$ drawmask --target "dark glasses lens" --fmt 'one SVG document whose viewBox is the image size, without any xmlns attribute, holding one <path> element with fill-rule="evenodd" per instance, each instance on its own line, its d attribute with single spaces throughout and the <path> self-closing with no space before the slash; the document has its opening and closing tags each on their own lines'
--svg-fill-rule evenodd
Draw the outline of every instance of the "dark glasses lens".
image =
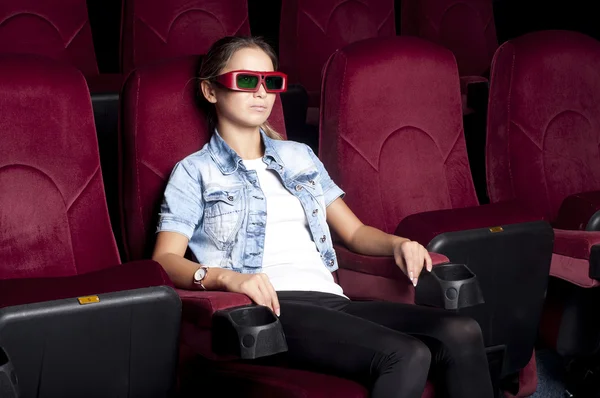
<svg viewBox="0 0 600 398">
<path fill-rule="evenodd" d="M 257 87 L 259 79 L 259 77 L 257 76 L 243 74 L 239 74 L 236 79 L 237 85 L 239 88 L 246 89 L 253 89 Z"/>
<path fill-rule="evenodd" d="M 282 89 L 284 82 L 284 81 L 283 77 L 279 76 L 269 76 L 265 78 L 265 82 L 267 89 L 273 90 L 277 90 Z"/>
</svg>

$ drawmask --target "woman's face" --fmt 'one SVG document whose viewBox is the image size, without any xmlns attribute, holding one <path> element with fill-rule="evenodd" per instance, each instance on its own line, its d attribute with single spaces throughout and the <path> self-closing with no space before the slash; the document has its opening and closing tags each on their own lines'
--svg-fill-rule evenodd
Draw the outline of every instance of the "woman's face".
<svg viewBox="0 0 600 398">
<path fill-rule="evenodd" d="M 245 127 L 255 127 L 259 126 L 266 121 L 270 114 L 275 100 L 275 94 L 266 92 L 262 84 L 257 92 L 243 92 L 230 90 L 213 83 L 210 87 L 209 93 L 203 90 L 205 97 L 211 102 L 215 104 L 219 121 L 222 122 L 224 118 L 230 123 Z M 263 50 L 256 48 L 245 48 L 235 52 L 225 68 L 221 70 L 221 74 L 237 70 L 264 71 L 273 71 L 273 64 L 269 56 Z"/>
</svg>

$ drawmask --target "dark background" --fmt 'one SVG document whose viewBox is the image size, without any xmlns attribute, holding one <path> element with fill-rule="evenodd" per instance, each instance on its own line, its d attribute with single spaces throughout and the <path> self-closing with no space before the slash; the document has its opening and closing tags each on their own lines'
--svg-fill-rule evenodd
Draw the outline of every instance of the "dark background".
<svg viewBox="0 0 600 398">
<path fill-rule="evenodd" d="M 596 13 L 598 0 L 573 0 L 553 1 L 531 0 L 494 0 L 495 21 L 498 37 L 500 43 L 528 32 L 547 29 L 562 29 L 573 30 L 588 34 L 596 39 L 600 39 L 600 14 Z M 110 73 L 118 72 L 120 32 L 121 0 L 87 0 L 98 63 L 101 72 Z M 279 14 L 282 0 L 249 0 L 250 25 L 253 34 L 263 36 L 277 49 L 278 45 Z M 400 1 L 396 0 L 396 18 L 398 32 L 400 17 Z"/>
</svg>

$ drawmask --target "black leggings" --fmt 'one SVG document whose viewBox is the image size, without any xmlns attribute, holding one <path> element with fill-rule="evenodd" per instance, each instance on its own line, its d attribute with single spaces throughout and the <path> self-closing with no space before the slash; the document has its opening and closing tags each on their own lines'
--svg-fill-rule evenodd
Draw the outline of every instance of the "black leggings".
<svg viewBox="0 0 600 398">
<path fill-rule="evenodd" d="M 442 310 L 405 304 L 369 301 L 365 302 L 351 301 L 337 295 L 315 292 L 278 292 L 281 308 L 280 318 L 286 337 L 289 349 L 285 356 L 290 365 L 334 374 L 362 382 L 371 387 L 371 398 L 421 397 L 428 375 L 441 382 L 439 394 L 445 392 L 451 398 L 485 398 L 494 397 L 480 328 L 476 321 Z"/>
</svg>

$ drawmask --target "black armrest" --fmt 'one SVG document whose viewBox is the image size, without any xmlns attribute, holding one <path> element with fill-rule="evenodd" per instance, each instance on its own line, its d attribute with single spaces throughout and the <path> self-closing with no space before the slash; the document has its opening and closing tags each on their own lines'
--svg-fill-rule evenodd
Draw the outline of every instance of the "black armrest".
<svg viewBox="0 0 600 398">
<path fill-rule="evenodd" d="M 3 398 L 18 398 L 19 396 L 18 380 L 12 364 L 6 352 L 0 346 L 0 392 Z"/>
<path fill-rule="evenodd" d="M 594 213 L 590 218 L 586 226 L 586 231 L 600 231 L 600 210 Z"/>
</svg>

